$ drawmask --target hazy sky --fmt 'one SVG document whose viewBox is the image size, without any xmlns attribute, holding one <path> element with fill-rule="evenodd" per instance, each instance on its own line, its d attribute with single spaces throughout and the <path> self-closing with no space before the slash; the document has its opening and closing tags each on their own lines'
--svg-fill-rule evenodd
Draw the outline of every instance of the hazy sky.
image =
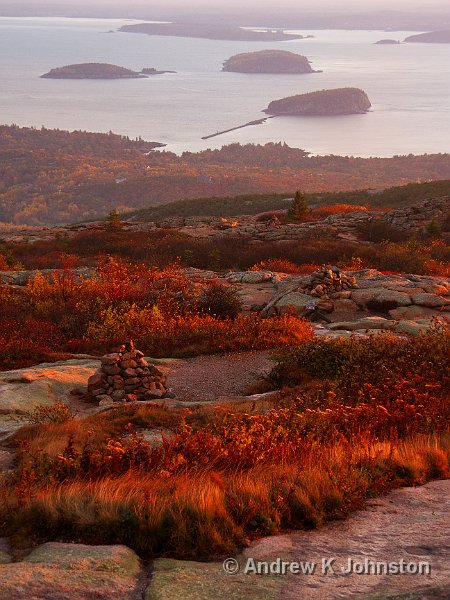
<svg viewBox="0 0 450 600">
<path fill-rule="evenodd" d="M 425 11 L 432 9 L 449 9 L 449 0 L 333 0 L 283 0 L 225 0 L 190 0 L 189 5 L 192 9 L 198 6 L 214 8 L 235 6 L 244 8 L 248 10 L 251 6 L 260 7 L 285 7 L 303 9 L 310 11 L 325 9 L 332 11 L 351 10 L 357 12 L 385 9 L 394 10 L 409 10 L 413 8 Z M 143 7 L 150 10 L 154 7 L 166 7 L 178 6 L 186 9 L 188 6 L 186 0 L 93 0 L 89 2 L 85 0 L 14 0 L 0 0 L 0 6 L 13 4 L 19 6 L 33 5 L 38 7 L 55 6 L 79 7 L 80 5 L 117 7 L 122 6 L 128 10 Z"/>
</svg>

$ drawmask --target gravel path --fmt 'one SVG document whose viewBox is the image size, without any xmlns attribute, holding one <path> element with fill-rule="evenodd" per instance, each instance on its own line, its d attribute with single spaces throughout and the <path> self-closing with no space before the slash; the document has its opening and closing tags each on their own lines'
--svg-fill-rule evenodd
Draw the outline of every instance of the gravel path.
<svg viewBox="0 0 450 600">
<path fill-rule="evenodd" d="M 169 377 L 168 384 L 176 395 L 176 399 L 182 401 L 210 401 L 225 396 L 236 396 L 243 395 L 247 387 L 257 381 L 264 375 L 270 373 L 276 363 L 270 357 L 270 352 L 249 352 L 238 354 L 232 354 L 208 356 L 202 356 L 180 360 L 173 363 L 168 370 Z"/>
</svg>

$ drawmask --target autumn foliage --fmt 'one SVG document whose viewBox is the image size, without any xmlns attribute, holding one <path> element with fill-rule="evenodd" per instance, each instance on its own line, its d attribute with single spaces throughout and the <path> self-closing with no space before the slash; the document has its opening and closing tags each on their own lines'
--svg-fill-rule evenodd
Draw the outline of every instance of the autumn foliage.
<svg viewBox="0 0 450 600">
<path fill-rule="evenodd" d="M 102 352 L 120 344 L 123 339 L 132 338 L 150 356 L 185 356 L 195 354 L 270 348 L 297 343 L 312 336 L 310 328 L 304 321 L 288 316 L 264 321 L 239 315 L 240 301 L 231 287 L 215 282 L 194 284 L 176 265 L 159 270 L 110 258 L 103 260 L 91 278 L 84 279 L 70 270 L 55 271 L 50 278 L 38 273 L 23 292 L 0 287 L 0 298 L 3 308 L 0 318 L 0 366 L 5 369 L 75 352 Z"/>
<path fill-rule="evenodd" d="M 375 494 L 382 493 L 395 486 L 416 484 L 450 475 L 449 382 L 450 335 L 447 328 L 437 327 L 418 339 L 399 339 L 387 334 L 380 337 L 329 342 L 319 340 L 306 342 L 279 356 L 279 366 L 273 375 L 282 389 L 269 401 L 172 411 L 158 404 L 142 408 L 121 407 L 108 415 L 89 417 L 83 421 L 57 413 L 53 423 L 47 420 L 18 432 L 15 441 L 20 451 L 17 469 L 0 486 L 0 518 L 4 520 L 4 529 L 18 545 L 29 539 L 75 539 L 93 543 L 126 543 L 145 555 L 168 554 L 183 557 L 205 557 L 233 552 L 246 536 L 268 535 L 287 528 L 313 528 L 330 519 L 343 517 Z M 139 435 L 140 428 L 161 427 L 166 431 L 161 444 L 153 445 Z"/>
<path fill-rule="evenodd" d="M 309 192 L 323 193 L 333 190 L 339 191 L 389 187 L 418 180 L 448 179 L 450 172 L 450 155 L 399 156 L 390 158 L 364 158 L 329 156 L 310 156 L 303 150 L 291 148 L 284 144 L 248 145 L 232 144 L 221 149 L 193 153 L 185 152 L 180 157 L 170 152 L 151 152 L 156 144 L 110 134 L 101 134 L 0 126 L 0 221 L 22 224 L 64 223 L 103 217 L 115 208 L 122 211 L 149 207 L 188 198 L 280 193 L 301 188 Z"/>
</svg>

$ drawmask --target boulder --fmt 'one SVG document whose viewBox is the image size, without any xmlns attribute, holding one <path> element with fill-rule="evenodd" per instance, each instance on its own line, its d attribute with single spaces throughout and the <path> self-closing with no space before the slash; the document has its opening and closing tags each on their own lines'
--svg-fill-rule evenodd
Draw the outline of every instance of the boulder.
<svg viewBox="0 0 450 600">
<path fill-rule="evenodd" d="M 431 327 L 431 323 L 426 324 L 424 323 L 420 323 L 413 321 L 402 320 L 395 325 L 395 331 L 399 333 L 404 333 L 416 337 L 425 332 Z"/>
<path fill-rule="evenodd" d="M 354 301 L 350 299 L 333 299 L 334 312 L 341 312 L 345 313 L 350 312 L 350 313 L 359 311 L 358 305 Z"/>
<path fill-rule="evenodd" d="M 273 273 L 269 271 L 250 271 L 248 272 L 238 272 L 229 274 L 226 278 L 228 282 L 233 283 L 256 284 L 273 281 L 274 275 Z"/>
<path fill-rule="evenodd" d="M 0 383 L 0 415 L 8 415 L 12 414 L 19 415 L 27 415 L 39 407 L 50 406 L 58 402 L 58 397 L 49 381 L 35 381 L 29 384 Z"/>
<path fill-rule="evenodd" d="M 412 305 L 410 306 L 400 307 L 389 311 L 389 314 L 392 319 L 399 320 L 409 320 L 426 319 L 430 319 L 436 316 L 442 316 L 442 312 L 438 310 L 434 310 L 423 306 Z"/>
<path fill-rule="evenodd" d="M 352 298 L 360 308 L 367 308 L 375 310 L 390 310 L 400 306 L 407 306 L 412 303 L 410 295 L 404 292 L 401 292 L 382 287 L 376 287 L 374 288 L 360 289 L 352 292 Z"/>
<path fill-rule="evenodd" d="M 413 301 L 415 305 L 424 306 L 430 308 L 438 308 L 450 304 L 450 299 L 442 297 L 442 296 L 430 293 L 421 293 L 413 296 Z"/>
<path fill-rule="evenodd" d="M 371 329 L 390 329 L 393 324 L 393 321 L 386 319 L 382 317 L 374 316 L 369 316 L 358 320 L 358 323 L 361 324 L 362 328 Z"/>
<path fill-rule="evenodd" d="M 449 288 L 444 285 L 437 283 L 427 283 L 423 285 L 423 288 L 426 293 L 439 295 L 440 296 L 449 296 L 450 292 Z"/>
<path fill-rule="evenodd" d="M 101 396 L 97 396 L 98 404 L 98 405 L 102 407 L 107 406 L 111 406 L 114 402 L 114 398 L 108 395 L 99 395 Z"/>
<path fill-rule="evenodd" d="M 16 600 L 61 600 L 65 599 L 80 600 L 94 599 L 99 600 L 135 600 L 139 594 L 139 577 L 141 572 L 139 559 L 133 551 L 124 546 L 89 546 L 80 544 L 48 543 L 39 547 L 21 562 L 0 565 L 0 598 L 10 598 Z"/>
<path fill-rule="evenodd" d="M 222 563 L 205 563 L 190 561 L 184 561 L 165 558 L 154 561 L 152 579 L 145 595 L 145 600 L 167 600 L 171 599 L 196 600 L 241 600 L 246 597 L 255 600 L 266 600 L 270 598 L 278 598 L 283 584 L 283 577 L 265 577 L 258 575 L 245 575 L 241 573 L 230 575 L 224 571 Z"/>
<path fill-rule="evenodd" d="M 411 304 L 411 296 L 407 293 L 402 291 L 398 291 L 389 289 L 385 289 L 384 291 L 376 294 L 373 299 L 369 300 L 367 304 L 368 308 L 380 309 L 384 310 L 386 307 L 393 308 L 400 306 L 407 306 Z"/>
<path fill-rule="evenodd" d="M 101 371 L 98 371 L 92 375 L 88 380 L 88 393 L 93 394 L 97 391 L 102 389 L 103 387 L 103 376 Z"/>
<path fill-rule="evenodd" d="M 0 435 L 8 435 L 16 430 L 28 421 L 29 414 L 40 407 L 52 405 L 59 402 L 70 404 L 71 399 L 70 394 L 75 388 L 85 388 L 88 380 L 100 364 L 98 360 L 84 359 L 70 359 L 72 360 L 41 364 L 33 367 L 0 373 Z"/>
<path fill-rule="evenodd" d="M 290 292 L 283 296 L 277 300 L 275 305 L 277 309 L 281 312 L 285 312 L 289 308 L 293 308 L 302 311 L 305 307 L 308 302 L 316 302 L 316 299 L 310 295 L 298 292 Z"/>
<path fill-rule="evenodd" d="M 364 318 L 353 321 L 331 323 L 327 326 L 331 331 L 340 330 L 355 331 L 362 330 L 364 333 L 367 330 L 387 330 L 391 329 L 395 326 L 395 322 L 381 317 L 364 317 Z"/>
</svg>

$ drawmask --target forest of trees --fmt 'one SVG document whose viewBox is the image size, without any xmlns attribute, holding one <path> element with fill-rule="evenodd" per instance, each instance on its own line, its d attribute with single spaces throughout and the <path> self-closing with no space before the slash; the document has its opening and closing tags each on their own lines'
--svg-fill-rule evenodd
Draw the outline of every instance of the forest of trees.
<svg viewBox="0 0 450 600">
<path fill-rule="evenodd" d="M 159 221 L 170 217 L 219 216 L 227 217 L 241 215 L 254 215 L 268 211 L 289 210 L 294 192 L 290 190 L 279 194 L 250 194 L 234 196 L 193 198 L 169 203 L 160 206 L 143 209 L 127 213 L 123 216 L 128 219 L 132 217 L 139 221 Z M 396 186 L 379 191 L 367 190 L 359 190 L 344 192 L 313 193 L 305 194 L 307 206 L 313 208 L 348 205 L 363 206 L 374 208 L 392 208 L 404 206 L 423 200 L 446 196 L 450 196 L 450 180 L 442 180 L 420 183 L 413 183 L 402 186 Z"/>
<path fill-rule="evenodd" d="M 302 150 L 290 148 L 286 144 L 246 145 L 232 144 L 221 149 L 192 153 L 186 152 L 179 156 L 167 151 L 151 151 L 161 144 L 113 135 L 0 126 L 0 222 L 35 225 L 73 222 L 103 217 L 115 208 L 120 212 L 160 205 L 179 200 L 219 196 L 236 196 L 244 194 L 285 194 L 287 190 L 301 189 L 310 193 L 319 193 L 366 189 L 381 189 L 411 182 L 450 179 L 450 154 L 442 154 L 368 159 L 333 156 L 312 157 Z"/>
</svg>

